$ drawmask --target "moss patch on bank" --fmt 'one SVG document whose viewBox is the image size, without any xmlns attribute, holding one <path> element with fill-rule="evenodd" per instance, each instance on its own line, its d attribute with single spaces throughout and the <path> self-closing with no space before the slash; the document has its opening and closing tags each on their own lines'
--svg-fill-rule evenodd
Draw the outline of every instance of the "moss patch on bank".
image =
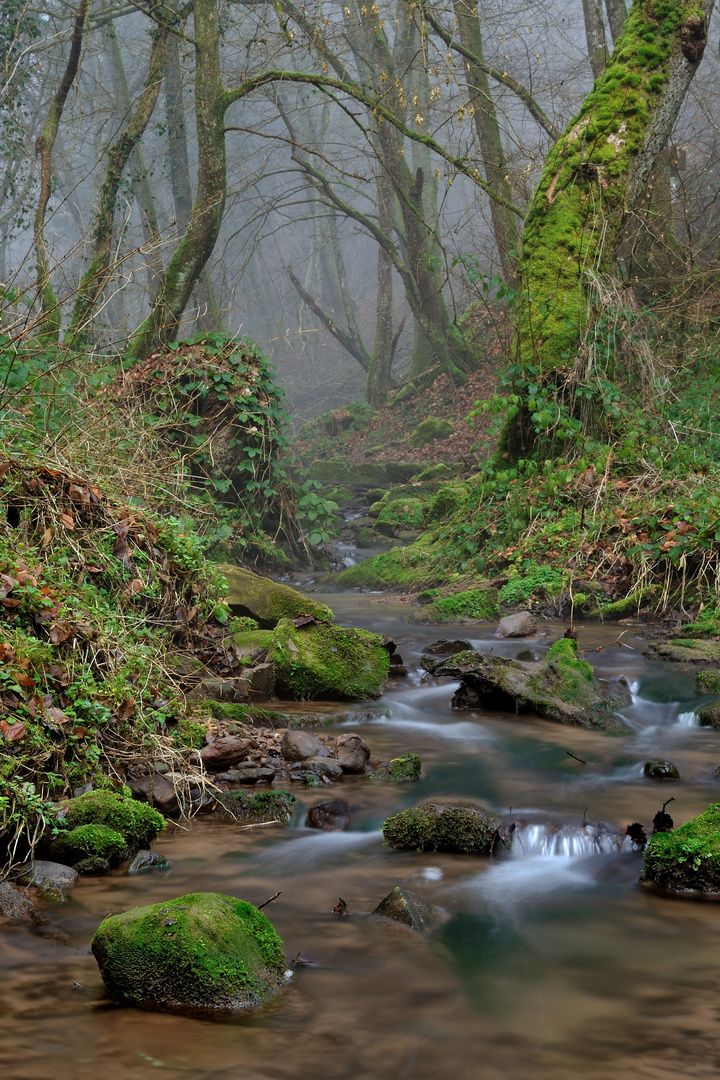
<svg viewBox="0 0 720 1080">
<path fill-rule="evenodd" d="M 688 893 L 720 894 L 720 803 L 711 805 L 703 814 L 668 833 L 657 833 L 650 838 L 644 854 L 641 882 L 679 894 Z"/>
</svg>

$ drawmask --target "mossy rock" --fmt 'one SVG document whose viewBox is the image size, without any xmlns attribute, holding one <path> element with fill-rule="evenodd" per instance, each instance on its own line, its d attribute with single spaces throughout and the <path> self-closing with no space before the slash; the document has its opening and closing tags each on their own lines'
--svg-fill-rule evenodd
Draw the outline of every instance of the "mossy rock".
<svg viewBox="0 0 720 1080">
<path fill-rule="evenodd" d="M 349 488 L 342 486 L 332 485 L 334 486 L 325 487 L 320 490 L 319 495 L 324 499 L 335 503 L 340 507 L 344 506 L 352 502 L 355 497 L 354 492 Z"/>
<path fill-rule="evenodd" d="M 350 472 L 350 462 L 344 457 L 334 457 L 326 459 L 316 460 L 311 464 L 308 473 L 309 479 L 325 484 L 337 484 L 348 480 Z"/>
<path fill-rule="evenodd" d="M 119 833 L 130 850 L 149 848 L 165 827 L 165 819 L 160 813 L 148 805 L 125 795 L 109 791 L 91 791 L 70 801 L 65 820 L 65 825 L 69 832 L 80 826 L 91 825 L 105 826 Z"/>
<path fill-rule="evenodd" d="M 414 623 L 444 623 L 491 622 L 498 616 L 497 590 L 488 587 L 461 592 L 437 599 L 412 612 L 407 621 Z"/>
<path fill-rule="evenodd" d="M 665 661 L 715 667 L 720 663 L 720 642 L 680 638 L 676 638 L 671 640 L 654 642 L 643 655 L 650 658 Z"/>
<path fill-rule="evenodd" d="M 219 793 L 215 798 L 221 813 L 245 823 L 259 823 L 278 821 L 285 824 L 290 820 L 296 799 L 292 793 L 283 789 L 255 792 L 240 789 Z"/>
<path fill-rule="evenodd" d="M 382 546 L 387 546 L 387 541 L 385 537 L 375 532 L 372 528 L 366 527 L 362 527 L 357 530 L 355 537 L 355 544 L 360 549 L 365 549 Z"/>
<path fill-rule="evenodd" d="M 638 614 L 642 605 L 651 602 L 653 598 L 659 597 L 662 591 L 661 586 L 653 585 L 635 591 L 623 599 L 602 605 L 590 613 L 588 617 L 599 618 L 610 621 L 629 617 Z"/>
<path fill-rule="evenodd" d="M 429 482 L 446 480 L 453 476 L 459 469 L 459 465 L 451 466 L 441 462 L 434 465 L 429 466 L 419 473 L 416 479 L 421 482 Z"/>
<path fill-rule="evenodd" d="M 698 673 L 696 680 L 697 687 L 701 692 L 716 693 L 720 693 L 720 669 L 707 669 Z"/>
<path fill-rule="evenodd" d="M 378 518 L 386 503 L 381 500 L 372 503 L 369 507 L 368 512 L 368 516 L 372 518 Z"/>
<path fill-rule="evenodd" d="M 96 931 L 91 946 L 107 989 L 120 1000 L 162 1009 L 245 1010 L 259 1006 L 273 999 L 282 987 L 286 965 L 281 940 L 265 915 L 246 901 L 216 893 L 193 893 L 157 904 L 137 908 L 105 918 Z"/>
<path fill-rule="evenodd" d="M 435 417 L 427 417 L 425 420 L 421 421 L 408 437 L 408 445 L 414 447 L 421 447 L 432 441 L 439 439 L 444 439 L 453 434 L 454 429 L 452 424 L 447 420 Z"/>
<path fill-rule="evenodd" d="M 386 492 L 384 488 L 370 488 L 365 493 L 365 497 L 369 505 L 371 505 L 382 500 Z"/>
<path fill-rule="evenodd" d="M 455 515 L 468 500 L 469 490 L 466 486 L 454 485 L 448 485 L 442 487 L 432 498 L 428 507 L 426 517 L 428 522 L 443 521 Z"/>
<path fill-rule="evenodd" d="M 310 599 L 290 587 L 253 573 L 241 567 L 223 563 L 217 567 L 228 581 L 227 602 L 235 614 L 249 616 L 257 621 L 262 629 L 273 629 L 280 619 L 296 617 L 306 613 L 322 619 L 332 619 L 332 613 L 329 608 Z"/>
<path fill-rule="evenodd" d="M 720 703 L 715 703 L 714 705 L 706 706 L 700 709 L 697 714 L 699 723 L 702 726 L 720 729 Z"/>
<path fill-rule="evenodd" d="M 424 465 L 421 463 L 386 462 L 384 467 L 389 481 L 392 483 L 407 483 L 416 477 L 422 470 Z"/>
<path fill-rule="evenodd" d="M 522 661 L 486 652 L 467 651 L 441 658 L 425 668 L 434 676 L 448 676 L 460 680 L 461 684 L 451 700 L 453 708 L 464 710 L 486 709 L 513 713 L 535 713 L 544 718 L 571 725 L 609 730 L 619 730 L 623 727 L 612 712 L 617 703 L 607 688 L 596 679 L 591 665 L 579 658 L 576 642 L 569 638 L 562 638 L 551 647 L 545 659 L 538 661 Z"/>
<path fill-rule="evenodd" d="M 268 658 L 275 664 L 279 694 L 298 700 L 318 699 L 365 700 L 379 698 L 385 685 L 389 668 L 389 657 L 380 637 L 368 631 L 318 623 L 298 627 L 290 620 L 281 620 L 274 633 Z"/>
<path fill-rule="evenodd" d="M 384 843 L 389 847 L 425 851 L 443 851 L 467 854 L 489 854 L 495 834 L 500 822 L 491 815 L 475 807 L 457 803 L 428 802 L 405 810 L 387 819 L 383 826 Z"/>
<path fill-rule="evenodd" d="M 445 576 L 439 565 L 439 559 L 435 553 L 423 548 L 418 543 L 408 547 L 398 548 L 376 555 L 331 577 L 332 583 L 343 588 L 390 589 L 398 591 L 412 591 L 427 585 L 434 585 Z"/>
<path fill-rule="evenodd" d="M 392 536 L 396 531 L 406 529 L 422 529 L 424 523 L 422 502 L 418 499 L 411 498 L 406 500 L 389 501 L 382 508 L 377 518 L 375 529 L 385 535 Z"/>
<path fill-rule="evenodd" d="M 681 896 L 718 895 L 720 891 L 720 804 L 713 804 L 703 814 L 672 831 L 654 834 L 650 839 L 644 853 L 641 882 Z"/>
<path fill-rule="evenodd" d="M 63 831 L 53 840 L 49 850 L 50 858 L 74 867 L 85 861 L 105 860 L 108 865 L 117 865 L 129 855 L 128 845 L 123 835 L 117 830 L 102 824 L 87 824 L 78 826 L 68 831 Z"/>
<path fill-rule="evenodd" d="M 372 779 L 395 783 L 413 782 L 420 779 L 422 767 L 421 758 L 416 754 L 410 753 L 379 764 L 373 769 Z"/>
<path fill-rule="evenodd" d="M 251 662 L 257 659 L 267 652 L 272 640 L 272 630 L 253 630 L 234 633 L 224 640 L 223 644 L 232 644 L 239 656 Z"/>
</svg>

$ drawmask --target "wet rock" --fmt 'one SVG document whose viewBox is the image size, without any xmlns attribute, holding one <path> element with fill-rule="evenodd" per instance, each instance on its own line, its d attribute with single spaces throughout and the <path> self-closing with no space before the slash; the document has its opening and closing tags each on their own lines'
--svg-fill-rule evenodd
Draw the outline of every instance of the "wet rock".
<svg viewBox="0 0 720 1080">
<path fill-rule="evenodd" d="M 400 783 L 418 781 L 421 775 L 422 764 L 419 756 L 412 753 L 392 759 L 388 762 L 377 763 L 373 770 L 373 779 L 394 783 Z"/>
<path fill-rule="evenodd" d="M 276 678 L 274 666 L 270 663 L 259 663 L 247 673 L 245 681 L 249 688 L 251 701 L 268 700 L 273 694 L 275 689 Z"/>
<path fill-rule="evenodd" d="M 230 736 L 217 738 L 201 749 L 200 754 L 204 767 L 210 772 L 220 772 L 230 768 L 246 758 L 251 748 L 249 740 Z"/>
<path fill-rule="evenodd" d="M 74 864 L 74 868 L 79 874 L 85 876 L 98 875 L 104 875 L 110 872 L 111 866 L 110 860 L 97 856 L 85 858 Z"/>
<path fill-rule="evenodd" d="M 43 898 L 50 900 L 63 900 L 65 891 L 73 888 L 78 879 L 78 873 L 69 866 L 46 860 L 36 860 L 24 868 L 18 879 L 21 884 L 34 886 Z"/>
<path fill-rule="evenodd" d="M 180 813 L 180 808 L 173 784 L 161 773 L 152 773 L 144 776 L 127 779 L 127 784 L 136 799 L 145 800 L 164 816 L 174 816 Z"/>
<path fill-rule="evenodd" d="M 325 777 L 332 781 L 341 779 L 343 775 L 343 771 L 340 765 L 333 758 L 325 757 L 312 757 L 303 761 L 302 766 L 303 770 L 314 774 L 319 777 Z"/>
<path fill-rule="evenodd" d="M 364 773 L 370 757 L 370 749 L 366 742 L 356 733 L 346 733 L 337 737 L 335 745 L 335 756 L 343 772 L 354 773 Z"/>
<path fill-rule="evenodd" d="M 526 648 L 519 651 L 514 659 L 521 661 L 525 661 L 538 662 L 542 660 L 543 656 L 540 650 Z"/>
<path fill-rule="evenodd" d="M 716 640 L 708 640 L 677 637 L 670 640 L 653 642 L 643 655 L 652 659 L 698 665 L 717 666 L 720 661 L 720 642 Z"/>
<path fill-rule="evenodd" d="M 233 770 L 233 782 L 241 784 L 271 783 L 276 774 L 276 769 L 269 765 L 262 765 L 251 762 L 246 762 L 239 765 L 237 769 Z"/>
<path fill-rule="evenodd" d="M 431 930 L 438 926 L 442 921 L 440 913 L 433 905 L 416 894 L 402 887 L 396 887 L 375 909 L 374 914 L 388 918 L 410 927 L 414 930 L 423 933 Z"/>
<path fill-rule="evenodd" d="M 501 638 L 534 636 L 537 632 L 538 623 L 536 618 L 530 612 L 526 611 L 510 615 L 499 620 L 497 635 Z"/>
<path fill-rule="evenodd" d="M 265 1003 L 275 997 L 283 984 L 286 964 L 281 941 L 266 916 L 246 901 L 216 893 L 193 893 L 158 904 L 136 908 L 107 918 L 99 926 L 91 946 L 108 990 L 118 998 L 148 1007 L 218 1010 L 245 1010 Z"/>
<path fill-rule="evenodd" d="M 0 885 L 0 919 L 11 921 L 33 921 L 36 911 L 35 906 L 26 894 L 10 882 L 2 881 Z"/>
<path fill-rule="evenodd" d="M 243 823 L 257 823 L 273 821 L 284 823 L 290 820 L 292 809 L 296 801 L 295 796 L 285 789 L 275 789 L 257 792 L 251 792 L 243 789 L 236 791 L 225 791 L 217 794 L 215 804 L 220 815 L 231 818 Z"/>
<path fill-rule="evenodd" d="M 347 828 L 350 818 L 350 809 L 347 802 L 339 799 L 318 803 L 309 808 L 306 818 L 306 827 L 328 831 L 341 831 Z"/>
<path fill-rule="evenodd" d="M 361 526 L 357 531 L 355 538 L 355 544 L 360 549 L 369 549 L 377 546 L 383 542 L 383 538 L 377 535 L 375 530 L 366 526 Z"/>
<path fill-rule="evenodd" d="M 427 647 L 421 658 L 421 664 L 424 669 L 428 671 L 437 664 L 439 658 L 452 656 L 458 653 L 474 651 L 470 642 L 459 639 L 441 639 Z"/>
<path fill-rule="evenodd" d="M 551 647 L 543 661 L 519 661 L 487 652 L 463 652 L 446 659 L 440 659 L 426 668 L 432 675 L 458 678 L 461 683 L 452 700 L 452 707 L 459 710 L 491 709 L 515 714 L 533 712 L 542 717 L 562 723 L 590 728 L 619 729 L 622 725 L 612 714 L 617 702 L 610 690 L 596 679 L 592 667 L 578 656 L 576 641 L 563 637 Z"/>
<path fill-rule="evenodd" d="M 166 857 L 158 852 L 147 850 L 142 850 L 137 854 L 128 867 L 128 874 L 132 875 L 157 871 L 165 871 L 171 869 L 172 865 Z"/>
<path fill-rule="evenodd" d="M 387 819 L 383 826 L 383 836 L 386 844 L 392 848 L 468 853 L 489 854 L 500 822 L 491 815 L 473 806 L 455 802 L 428 802 L 405 810 Z"/>
<path fill-rule="evenodd" d="M 291 619 L 300 615 L 309 614 L 321 619 L 333 619 L 330 609 L 303 595 L 291 587 L 253 573 L 246 569 L 228 564 L 218 565 L 218 569 L 228 581 L 227 601 L 234 614 L 249 616 L 257 621 L 262 629 L 273 629 L 282 618 Z"/>
<path fill-rule="evenodd" d="M 710 706 L 706 706 L 698 711 L 698 719 L 701 726 L 707 726 L 720 729 L 720 703 Z"/>
<path fill-rule="evenodd" d="M 649 840 L 643 856 L 643 868 L 640 880 L 643 885 L 654 887 L 681 897 L 720 896 L 720 804 L 713 804 L 703 814 L 672 831 L 655 833 Z"/>
<path fill-rule="evenodd" d="M 680 779 L 680 775 L 678 769 L 672 762 L 662 759 L 652 759 L 645 762 L 643 768 L 643 772 L 646 777 L 656 780 L 666 781 L 664 780 L 675 781 Z"/>
<path fill-rule="evenodd" d="M 385 686 L 389 664 L 388 654 L 383 646 L 381 637 L 368 631 L 325 624 L 320 622 L 308 623 L 298 627 L 291 619 L 280 621 L 274 633 L 269 658 L 276 666 L 278 693 L 298 700 L 319 699 L 365 700 L 379 698 Z"/>
<path fill-rule="evenodd" d="M 280 747 L 283 758 L 289 761 L 303 761 L 308 758 L 315 757 L 331 757 L 331 752 L 317 736 L 309 732 L 301 730 L 289 730 L 284 733 Z"/>
</svg>

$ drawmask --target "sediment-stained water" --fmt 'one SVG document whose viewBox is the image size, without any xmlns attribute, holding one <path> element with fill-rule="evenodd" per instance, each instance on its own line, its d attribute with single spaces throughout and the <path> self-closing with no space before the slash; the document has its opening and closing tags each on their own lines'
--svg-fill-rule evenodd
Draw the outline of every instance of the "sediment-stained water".
<svg viewBox="0 0 720 1080">
<path fill-rule="evenodd" d="M 673 795 L 669 809 L 678 824 L 720 799 L 720 782 L 712 771 L 720 761 L 720 734 L 692 722 L 701 702 L 692 673 L 643 659 L 644 640 L 632 630 L 622 638 L 632 649 L 613 646 L 587 655 L 602 678 L 628 680 L 627 735 L 607 735 L 499 713 L 452 714 L 449 704 L 455 683 L 422 680 L 417 659 L 424 644 L 441 637 L 460 637 L 511 656 L 528 643 L 497 640 L 477 627 L 413 627 L 401 622 L 408 609 L 377 602 L 377 597 L 333 596 L 339 620 L 393 635 L 412 671 L 372 707 L 343 707 L 339 730 L 360 730 L 379 759 L 414 750 L 424 759 L 420 783 L 396 787 L 349 777 L 327 794 L 348 800 L 353 817 L 346 833 L 320 833 L 304 828 L 304 811 L 325 793 L 296 788 L 300 804 L 291 828 L 271 826 L 248 830 L 204 819 L 165 837 L 156 846 L 174 865 L 169 873 L 83 879 L 65 903 L 47 907 L 65 939 L 38 938 L 23 926 L 0 930 L 0 1076 L 5 1080 L 146 1080 L 160 1076 L 208 1080 L 477 1080 L 611 1080 L 716 1076 L 720 1054 L 720 905 L 670 900 L 639 888 L 640 858 L 623 834 L 628 822 L 650 823 L 661 802 Z M 106 995 L 88 943 L 105 914 L 199 889 L 227 892 L 260 904 L 280 890 L 280 898 L 266 910 L 282 935 L 293 976 L 284 995 L 263 1012 L 230 1021 L 151 1013 L 116 1005 Z M 379 827 L 387 815 L 435 795 L 471 797 L 518 824 L 511 850 L 492 859 L 384 850 Z M 368 914 L 395 885 L 404 884 L 446 911 L 447 920 L 430 941 Z M 641 767 L 648 757 L 669 758 L 678 766 L 681 781 L 661 784 L 645 779 Z M 594 626 L 581 629 L 580 648 L 593 649 L 614 640 L 618 629 Z M 349 904 L 351 918 L 339 918 L 330 912 L 340 896 Z"/>
</svg>

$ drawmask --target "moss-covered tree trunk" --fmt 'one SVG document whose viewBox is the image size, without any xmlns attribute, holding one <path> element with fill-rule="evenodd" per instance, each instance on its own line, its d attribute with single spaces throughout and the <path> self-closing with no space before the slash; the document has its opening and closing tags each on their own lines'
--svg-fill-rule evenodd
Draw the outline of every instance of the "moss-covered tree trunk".
<svg viewBox="0 0 720 1080">
<path fill-rule="evenodd" d="M 375 409 L 384 406 L 387 401 L 393 355 L 393 297 L 392 262 L 387 252 L 379 245 L 377 267 L 377 300 L 376 333 L 373 353 L 368 373 L 366 399 Z M 392 228 L 393 204 L 395 197 L 392 181 L 381 171 L 377 183 L 378 226 L 385 233 L 391 236 Z"/>
<path fill-rule="evenodd" d="M 600 80 L 549 154 L 522 235 L 521 288 L 516 321 L 516 355 L 523 366 L 533 365 L 542 380 L 557 379 L 571 370 L 583 338 L 594 317 L 592 280 L 595 274 L 612 274 L 619 243 L 629 214 L 640 204 L 648 181 L 671 132 L 692 79 L 704 53 L 713 0 L 636 0 Z M 522 429 L 522 408 L 506 438 L 519 449 L 529 441 Z"/>
<path fill-rule="evenodd" d="M 189 223 L 166 269 L 149 315 L 134 333 L 128 345 L 127 355 L 128 359 L 143 359 L 161 345 L 174 339 L 182 316 L 197 282 L 215 245 L 221 227 L 226 197 L 226 159 L 224 113 L 230 101 L 225 94 L 220 74 L 218 13 L 216 0 L 195 0 L 193 34 L 195 50 L 195 105 L 198 157 L 198 184 Z"/>
<path fill-rule="evenodd" d="M 127 163 L 136 150 L 151 118 L 158 100 L 162 79 L 163 62 L 167 31 L 160 27 L 154 35 L 147 77 L 135 109 L 129 117 L 124 130 L 110 149 L 93 234 L 93 249 L 91 261 L 84 274 L 74 303 L 68 334 L 69 340 L 75 345 L 87 340 L 90 318 L 111 272 L 111 256 L 114 231 L 114 220 L 119 189 Z"/>
</svg>

